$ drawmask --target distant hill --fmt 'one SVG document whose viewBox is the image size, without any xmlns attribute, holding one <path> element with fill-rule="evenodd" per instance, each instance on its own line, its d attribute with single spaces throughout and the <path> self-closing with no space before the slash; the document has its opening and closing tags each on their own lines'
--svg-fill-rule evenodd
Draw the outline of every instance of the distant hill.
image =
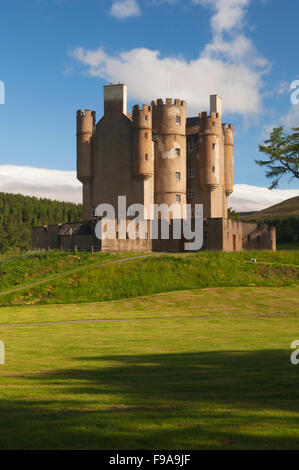
<svg viewBox="0 0 299 470">
<path fill-rule="evenodd" d="M 265 219 L 272 218 L 299 217 L 299 196 L 297 196 L 286 200 L 267 208 L 257 212 L 244 214 L 240 214 L 240 217 L 244 220 Z"/>
<path fill-rule="evenodd" d="M 277 241 L 279 243 L 299 242 L 299 196 L 297 196 L 286 200 L 260 211 L 253 213 L 239 214 L 241 220 L 246 221 L 250 221 L 263 222 L 276 227 Z"/>
<path fill-rule="evenodd" d="M 31 246 L 31 230 L 33 226 L 58 223 L 75 222 L 82 220 L 82 205 L 66 202 L 55 201 L 47 199 L 40 199 L 33 197 L 0 192 L 0 253 L 4 253 L 12 249 L 28 250 Z"/>
</svg>

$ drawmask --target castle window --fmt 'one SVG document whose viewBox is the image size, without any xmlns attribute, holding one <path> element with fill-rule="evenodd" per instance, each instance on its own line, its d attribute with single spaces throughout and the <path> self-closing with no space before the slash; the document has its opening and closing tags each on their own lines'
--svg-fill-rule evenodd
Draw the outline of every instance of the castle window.
<svg viewBox="0 0 299 470">
<path fill-rule="evenodd" d="M 212 167 L 212 172 L 215 173 L 215 166 Z"/>
<path fill-rule="evenodd" d="M 260 243 L 260 236 L 257 236 L 257 242 Z"/>
<path fill-rule="evenodd" d="M 189 188 L 188 191 L 188 198 L 193 198 L 194 196 L 194 192 L 192 188 Z"/>
<path fill-rule="evenodd" d="M 149 133 L 145 132 L 145 138 L 148 139 L 148 134 Z"/>
<path fill-rule="evenodd" d="M 188 140 L 188 152 L 192 152 L 194 149 L 194 141 L 192 140 Z"/>
<path fill-rule="evenodd" d="M 148 115 L 145 115 L 144 118 L 147 122 L 148 119 Z"/>
<path fill-rule="evenodd" d="M 181 178 L 181 173 L 180 172 L 177 172 L 175 173 L 176 179 L 177 180 L 179 181 Z"/>
<path fill-rule="evenodd" d="M 215 149 L 216 145 L 214 142 L 212 145 L 212 149 Z"/>
<path fill-rule="evenodd" d="M 176 195 L 176 202 L 179 203 L 181 202 L 181 196 L 180 195 Z"/>
<path fill-rule="evenodd" d="M 188 168 L 188 176 L 189 178 L 193 178 L 194 176 L 194 168 Z"/>
<path fill-rule="evenodd" d="M 148 153 L 145 153 L 145 159 L 147 162 L 148 158 Z"/>
<path fill-rule="evenodd" d="M 213 127 L 215 127 L 215 121 L 212 122 Z"/>
<path fill-rule="evenodd" d="M 180 148 L 176 148 L 175 150 L 175 154 L 176 156 L 180 156 L 181 155 Z"/>
<path fill-rule="evenodd" d="M 250 235 L 247 236 L 248 242 L 249 242 L 251 238 L 250 239 Z"/>
<path fill-rule="evenodd" d="M 180 116 L 176 116 L 176 124 L 180 125 L 181 123 L 181 117 Z"/>
</svg>

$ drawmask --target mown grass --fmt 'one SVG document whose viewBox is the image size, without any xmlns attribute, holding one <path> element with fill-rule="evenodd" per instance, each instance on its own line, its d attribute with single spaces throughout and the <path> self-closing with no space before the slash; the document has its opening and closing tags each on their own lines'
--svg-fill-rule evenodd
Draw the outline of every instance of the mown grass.
<svg viewBox="0 0 299 470">
<path fill-rule="evenodd" d="M 127 261 L 120 264 L 97 266 L 90 265 L 86 270 L 70 273 L 62 278 L 16 292 L 0 296 L 0 305 L 25 305 L 61 303 L 72 303 L 120 299 L 171 291 L 213 287 L 236 287 L 255 286 L 262 287 L 285 286 L 293 286 L 298 284 L 299 276 L 299 252 L 246 252 L 232 253 L 210 252 L 182 255 L 166 255 L 138 260 Z M 258 263 L 252 263 L 250 258 L 256 258 Z"/>
<path fill-rule="evenodd" d="M 0 449 L 299 449 L 299 411 L 298 366 L 290 365 L 290 342 L 299 338 L 298 309 L 298 288 L 251 288 L 200 289 L 96 304 L 31 306 L 0 309 L 1 322 L 30 322 L 98 318 L 120 320 L 116 322 L 15 326 L 0 327 L 0 338 L 6 345 L 6 364 L 0 367 Z M 155 320 L 163 315 L 169 318 Z"/>
</svg>

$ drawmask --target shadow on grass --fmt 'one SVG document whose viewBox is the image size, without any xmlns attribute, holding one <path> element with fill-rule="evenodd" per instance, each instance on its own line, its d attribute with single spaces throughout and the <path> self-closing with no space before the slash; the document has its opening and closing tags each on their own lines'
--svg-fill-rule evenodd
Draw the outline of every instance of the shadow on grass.
<svg viewBox="0 0 299 470">
<path fill-rule="evenodd" d="M 78 367 L 41 374 L 22 374 L 21 378 L 26 380 L 26 400 L 10 401 L 0 400 L 0 417 L 1 429 L 0 448 L 155 449 L 220 449 L 224 448 L 281 449 L 299 449 L 298 415 L 299 411 L 298 367 L 292 366 L 289 361 L 290 351 L 277 350 L 245 351 L 215 351 L 174 354 L 120 355 L 92 357 L 77 357 Z M 45 400 L 32 398 L 37 386 L 44 391 Z"/>
</svg>

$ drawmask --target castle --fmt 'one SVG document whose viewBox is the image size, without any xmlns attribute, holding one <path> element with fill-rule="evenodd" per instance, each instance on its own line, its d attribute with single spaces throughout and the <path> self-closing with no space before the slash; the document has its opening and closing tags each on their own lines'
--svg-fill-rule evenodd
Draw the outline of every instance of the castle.
<svg viewBox="0 0 299 470">
<path fill-rule="evenodd" d="M 246 249 L 276 249 L 275 229 L 266 225 L 243 223 L 228 218 L 228 197 L 233 191 L 234 128 L 232 124 L 222 124 L 222 99 L 217 95 L 210 95 L 210 113 L 203 112 L 197 117 L 186 118 L 186 102 L 179 99 L 154 100 L 150 105 L 134 106 L 131 115 L 127 110 L 127 88 L 125 84 L 104 85 L 104 115 L 97 123 L 94 110 L 77 111 L 77 177 L 83 185 L 83 222 L 78 224 L 67 224 L 34 229 L 33 238 L 33 248 L 49 246 L 69 248 L 91 246 L 110 251 L 184 251 L 183 241 L 172 238 L 168 240 L 152 240 L 150 236 L 145 239 L 111 239 L 100 240 L 95 237 L 95 210 L 99 204 L 105 203 L 117 208 L 119 195 L 125 195 L 127 207 L 133 204 L 142 204 L 149 210 L 151 204 L 165 204 L 169 207 L 175 203 L 182 209 L 187 202 L 194 218 L 196 204 L 203 204 L 204 232 L 203 249 L 230 251 Z"/>
</svg>

